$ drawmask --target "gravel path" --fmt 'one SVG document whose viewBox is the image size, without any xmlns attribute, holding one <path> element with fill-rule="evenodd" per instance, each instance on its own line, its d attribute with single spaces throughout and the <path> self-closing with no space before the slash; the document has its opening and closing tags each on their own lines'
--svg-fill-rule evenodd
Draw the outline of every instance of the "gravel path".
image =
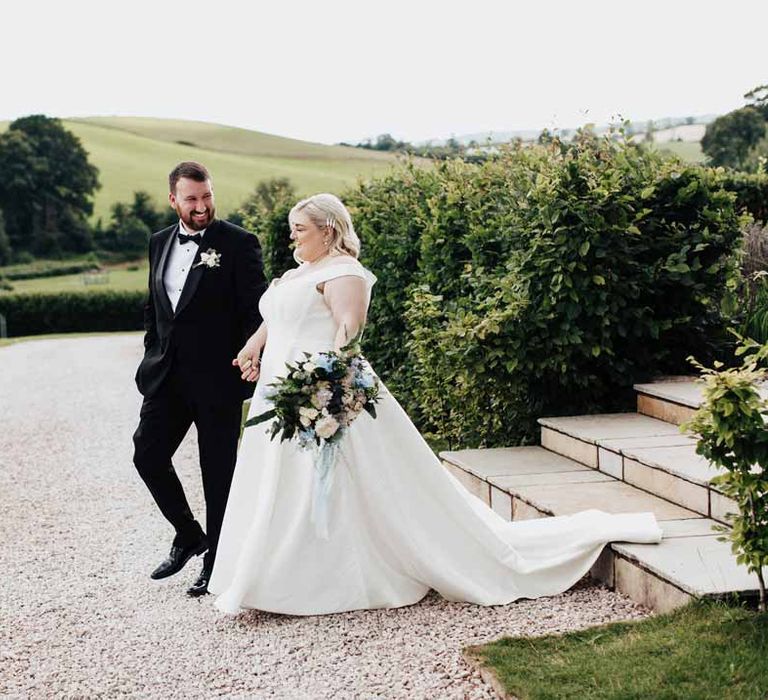
<svg viewBox="0 0 768 700">
<path fill-rule="evenodd" d="M 366 611 L 319 617 L 290 617 L 251 611 L 233 618 L 217 613 L 210 596 L 194 600 L 184 594 L 203 564 L 198 558 L 177 576 L 155 583 L 147 575 L 167 552 L 173 532 L 158 513 L 132 465 L 132 437 L 141 400 L 131 380 L 141 352 L 141 338 L 136 334 L 27 342 L 0 348 L 0 638 L 0 695 L 4 697 L 86 697 L 199 698 L 216 696 L 302 698 L 491 698 L 495 695 L 461 659 L 461 648 L 507 635 L 532 635 L 574 629 L 618 619 L 639 618 L 648 614 L 625 597 L 585 582 L 559 597 L 488 608 L 446 602 L 433 594 L 414 607 L 387 611 Z M 194 511 L 202 516 L 202 495 L 193 429 L 181 447 L 175 462 Z"/>
</svg>

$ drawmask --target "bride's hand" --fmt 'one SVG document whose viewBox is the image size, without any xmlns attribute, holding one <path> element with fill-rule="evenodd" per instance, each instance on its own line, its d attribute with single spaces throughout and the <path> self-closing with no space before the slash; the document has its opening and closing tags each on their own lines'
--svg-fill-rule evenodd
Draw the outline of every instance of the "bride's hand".
<svg viewBox="0 0 768 700">
<path fill-rule="evenodd" d="M 251 382 L 257 381 L 260 373 L 260 361 L 259 356 L 261 351 L 261 347 L 254 347 L 247 343 L 240 351 L 237 357 L 232 361 L 232 365 L 240 368 L 241 372 L 241 379 Z"/>
</svg>

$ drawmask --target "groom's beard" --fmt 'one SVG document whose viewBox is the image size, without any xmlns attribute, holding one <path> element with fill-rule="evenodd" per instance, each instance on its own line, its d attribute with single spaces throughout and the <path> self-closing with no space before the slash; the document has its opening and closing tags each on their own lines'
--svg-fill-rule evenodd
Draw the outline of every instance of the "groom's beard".
<svg viewBox="0 0 768 700">
<path fill-rule="evenodd" d="M 177 213 L 187 229 L 191 231 L 199 231 L 208 227 L 213 220 L 215 213 L 215 206 L 210 206 L 206 208 L 206 217 L 202 219 L 193 218 L 195 213 L 202 213 L 193 211 L 186 215 L 182 212 L 181 208 L 177 206 L 176 209 Z"/>
</svg>

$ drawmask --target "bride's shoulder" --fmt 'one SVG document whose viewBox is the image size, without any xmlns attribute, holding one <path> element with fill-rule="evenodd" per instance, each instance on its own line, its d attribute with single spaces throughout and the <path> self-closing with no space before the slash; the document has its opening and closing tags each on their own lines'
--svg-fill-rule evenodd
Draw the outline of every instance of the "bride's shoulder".
<svg viewBox="0 0 768 700">
<path fill-rule="evenodd" d="M 329 281 L 337 277 L 344 277 L 350 275 L 361 278 L 367 282 L 370 287 L 376 280 L 376 276 L 356 258 L 350 255 L 340 254 L 332 258 L 325 266 L 321 275 Z"/>
<path fill-rule="evenodd" d="M 342 253 L 342 254 L 335 255 L 328 260 L 327 265 L 329 267 L 338 265 L 340 266 L 347 265 L 351 265 L 359 268 L 363 268 L 363 266 L 356 257 L 351 255 Z"/>
</svg>

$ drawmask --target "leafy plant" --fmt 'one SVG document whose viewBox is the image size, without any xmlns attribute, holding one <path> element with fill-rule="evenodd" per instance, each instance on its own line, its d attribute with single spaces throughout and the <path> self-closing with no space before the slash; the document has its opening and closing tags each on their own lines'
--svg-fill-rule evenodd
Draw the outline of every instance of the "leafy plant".
<svg viewBox="0 0 768 700">
<path fill-rule="evenodd" d="M 716 526 L 723 534 L 720 539 L 729 540 L 738 563 L 746 565 L 749 571 L 756 574 L 759 586 L 759 609 L 766 611 L 766 594 L 763 567 L 768 566 L 768 428 L 765 423 L 768 416 L 768 401 L 760 396 L 759 386 L 766 378 L 765 362 L 768 358 L 768 347 L 743 338 L 736 355 L 745 356 L 740 366 L 726 369 L 717 361 L 711 369 L 690 358 L 692 362 L 702 373 L 705 387 L 703 403 L 690 421 L 680 428 L 698 435 L 697 452 L 716 466 L 723 468 L 726 472 L 713 478 L 711 483 L 716 486 L 727 496 L 737 501 L 738 513 L 728 513 L 731 528 Z"/>
</svg>

